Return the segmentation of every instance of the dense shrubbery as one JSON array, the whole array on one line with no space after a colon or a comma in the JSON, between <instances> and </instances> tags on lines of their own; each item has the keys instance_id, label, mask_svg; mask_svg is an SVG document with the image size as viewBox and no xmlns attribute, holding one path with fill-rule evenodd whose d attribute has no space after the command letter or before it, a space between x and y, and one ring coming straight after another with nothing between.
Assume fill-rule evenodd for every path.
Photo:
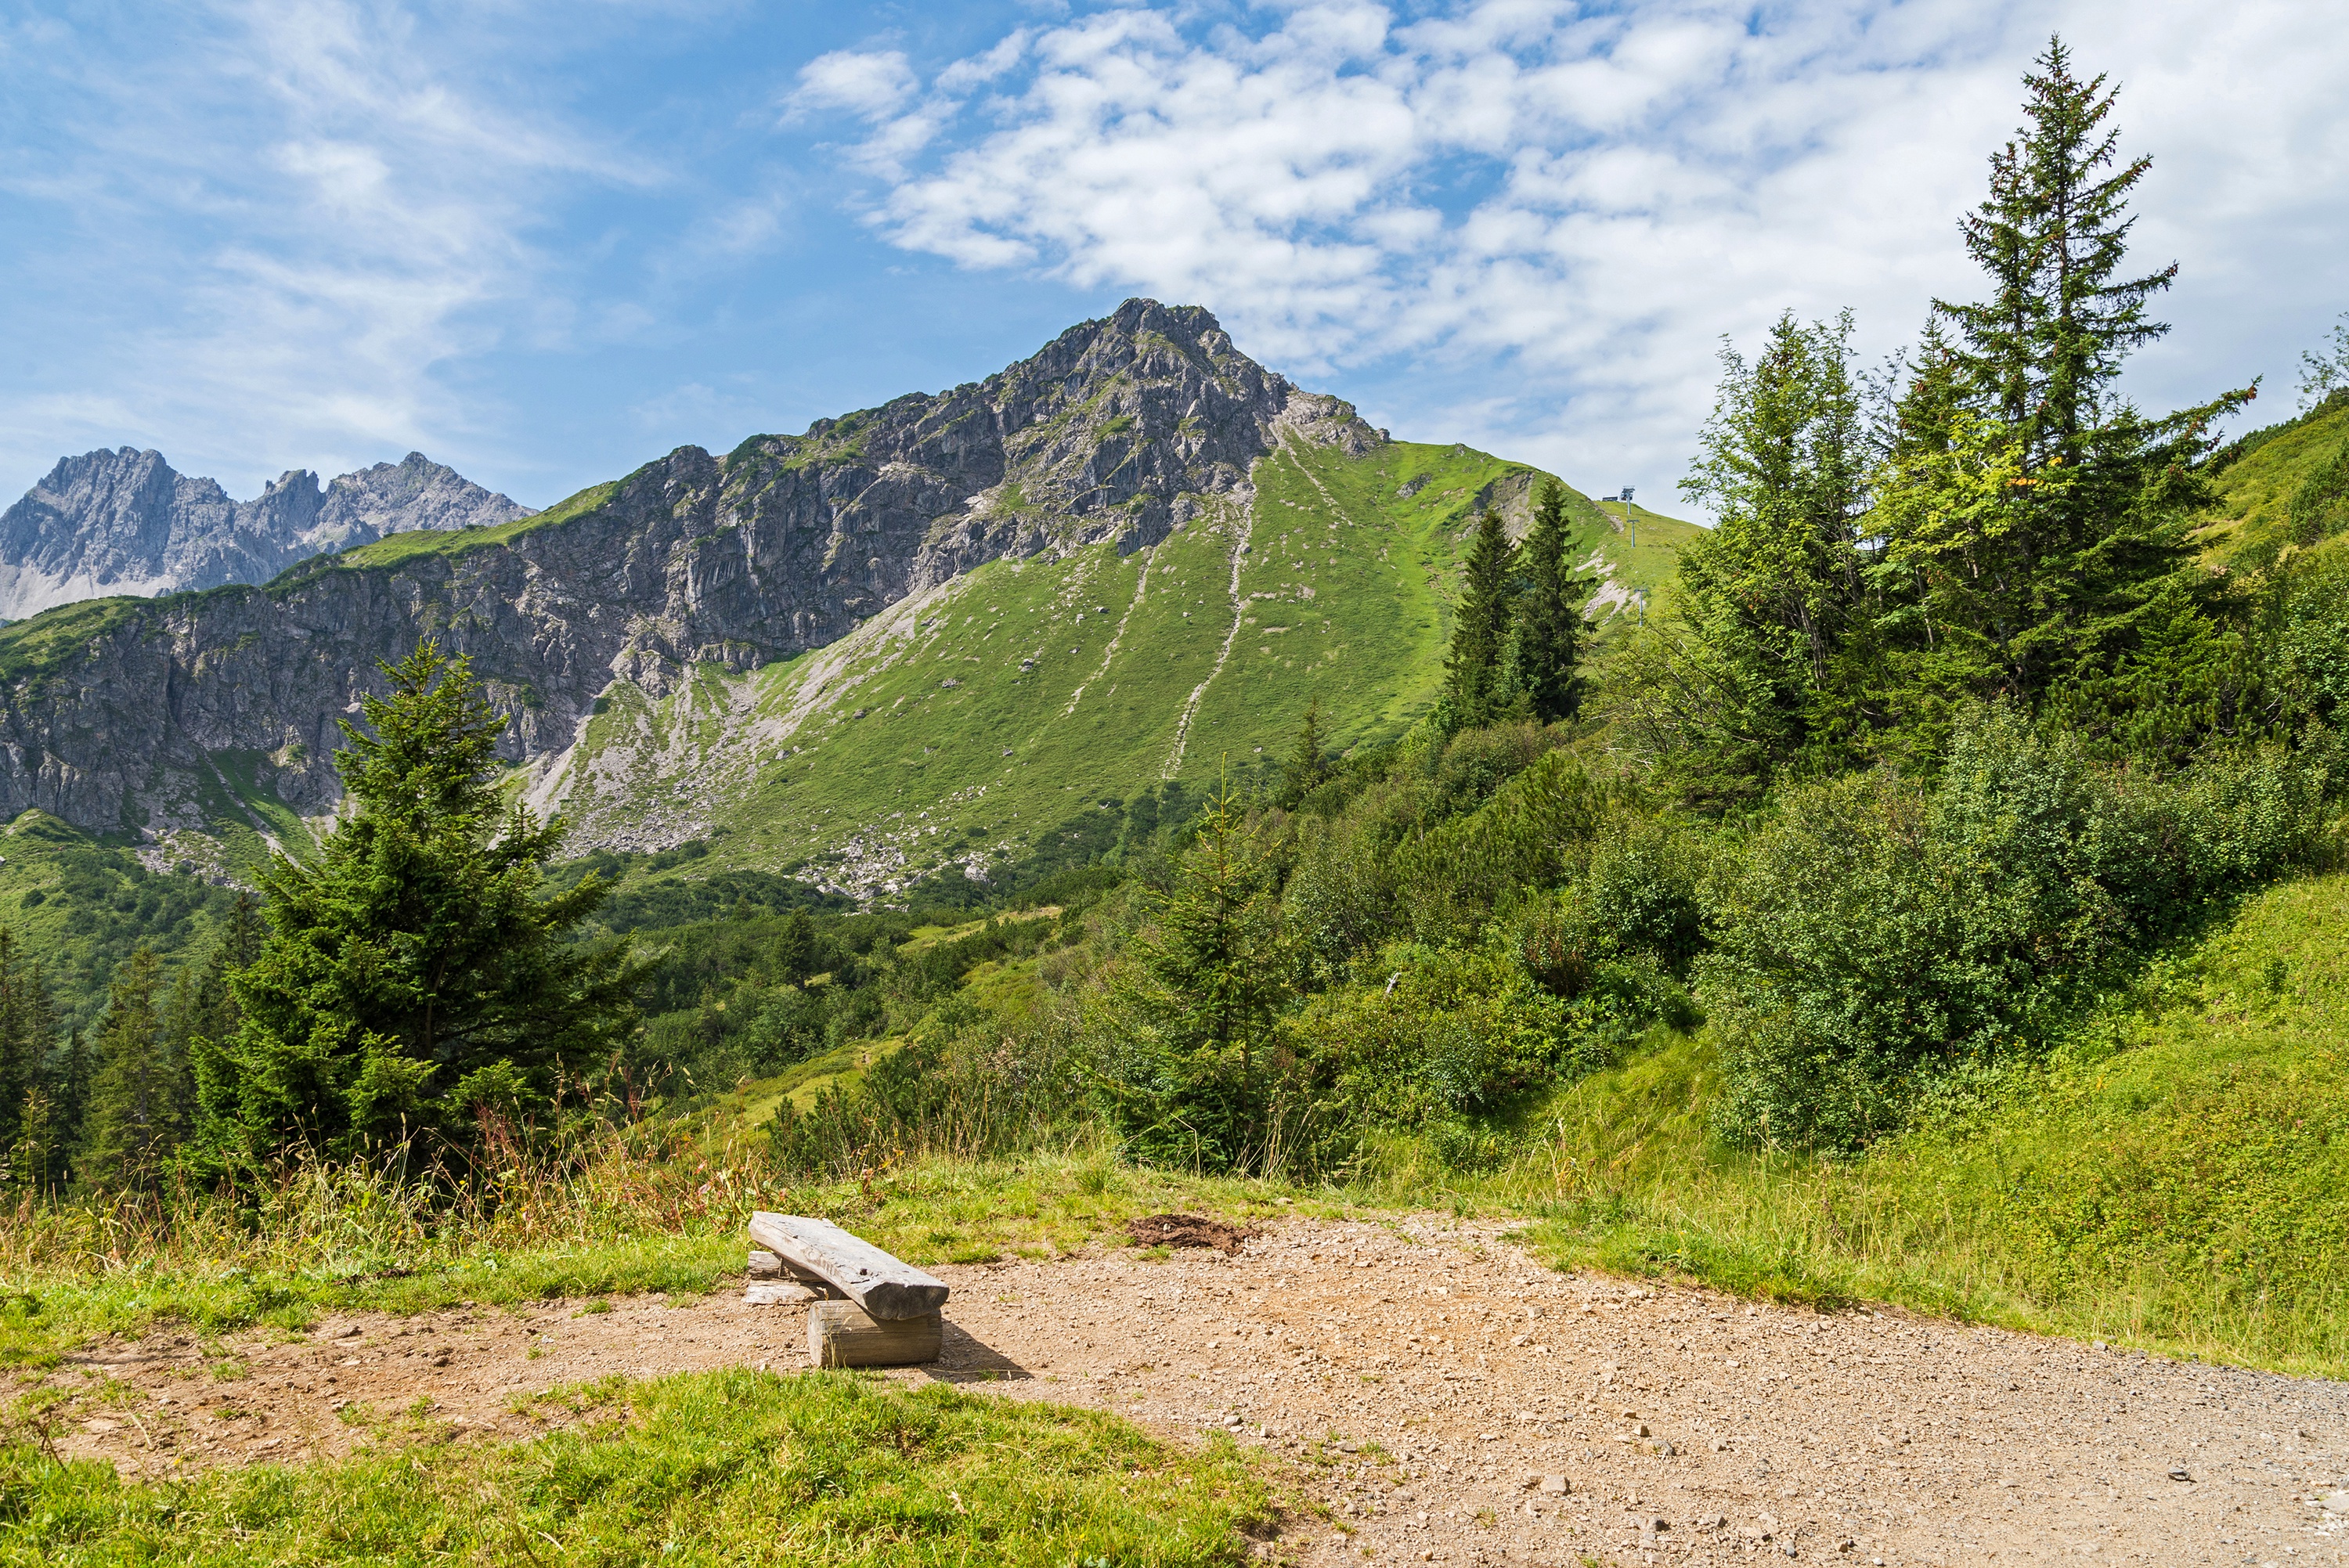
<instances>
[{"instance_id":1,"label":"dense shrubbery","mask_svg":"<svg viewBox=\"0 0 2349 1568\"><path fill-rule=\"evenodd\" d=\"M2146 779L2091 766L2070 740L2036 732L2017 712L2001 707L1961 718L1939 779L1930 785L1881 772L1789 788L1736 857L1724 859L1706 887L1704 921L1713 946L1702 964L1700 989L1727 1044L1728 1089L1719 1112L1721 1129L1737 1141L1853 1148L1898 1125L1920 1075L1953 1061L2036 1047L2101 985L2227 898L2316 858L2332 759L2329 737L2299 750L2220 757L2168 779Z\"/></svg>"}]
</instances>

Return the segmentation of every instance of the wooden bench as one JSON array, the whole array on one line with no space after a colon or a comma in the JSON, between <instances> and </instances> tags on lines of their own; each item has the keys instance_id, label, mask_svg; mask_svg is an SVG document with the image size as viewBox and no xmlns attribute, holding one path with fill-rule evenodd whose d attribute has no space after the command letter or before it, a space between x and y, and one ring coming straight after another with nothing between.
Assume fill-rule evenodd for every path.
<instances>
[{"instance_id":1,"label":"wooden bench","mask_svg":"<svg viewBox=\"0 0 2349 1568\"><path fill-rule=\"evenodd\" d=\"M950 1292L947 1284L824 1220L761 1212L754 1214L749 1228L751 1242L776 1256L785 1275L822 1282L843 1299L814 1301L809 1315L809 1351L816 1365L832 1367L910 1365L937 1359L942 1339L942 1307Z\"/></svg>"}]
</instances>

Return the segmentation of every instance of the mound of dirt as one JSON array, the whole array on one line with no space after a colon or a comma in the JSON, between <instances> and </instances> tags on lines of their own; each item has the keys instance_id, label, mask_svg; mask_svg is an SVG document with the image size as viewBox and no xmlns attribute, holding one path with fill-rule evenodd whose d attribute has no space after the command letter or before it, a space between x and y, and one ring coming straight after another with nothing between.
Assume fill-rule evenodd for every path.
<instances>
[{"instance_id":1,"label":"mound of dirt","mask_svg":"<svg viewBox=\"0 0 2349 1568\"><path fill-rule=\"evenodd\" d=\"M1237 1256L1243 1242L1259 1233L1254 1225L1233 1225L1198 1215L1166 1213L1135 1219L1129 1227L1133 1243L1137 1246L1164 1245L1174 1248L1213 1248Z\"/></svg>"}]
</instances>

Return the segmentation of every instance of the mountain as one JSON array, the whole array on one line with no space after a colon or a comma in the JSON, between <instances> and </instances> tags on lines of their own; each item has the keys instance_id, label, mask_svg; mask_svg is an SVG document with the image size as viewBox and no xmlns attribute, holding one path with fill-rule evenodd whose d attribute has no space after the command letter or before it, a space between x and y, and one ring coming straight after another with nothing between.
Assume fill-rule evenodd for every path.
<instances>
[{"instance_id":1,"label":"mountain","mask_svg":"<svg viewBox=\"0 0 2349 1568\"><path fill-rule=\"evenodd\" d=\"M2212 499L2199 536L2213 564L2258 571L2274 567L2287 550L2304 550L2349 530L2349 388L2342 388L2292 418L2238 438L2216 452L2204 469Z\"/></svg>"},{"instance_id":2,"label":"mountain","mask_svg":"<svg viewBox=\"0 0 2349 1568\"><path fill-rule=\"evenodd\" d=\"M16 620L58 604L109 594L153 595L179 590L264 582L298 560L410 530L461 528L510 521L529 511L413 451L398 465L385 463L336 478L322 490L315 473L292 469L250 501L233 502L214 480L178 475L157 451L125 448L62 459L46 478L0 516L0 618Z\"/></svg>"},{"instance_id":3,"label":"mountain","mask_svg":"<svg viewBox=\"0 0 2349 1568\"><path fill-rule=\"evenodd\" d=\"M1196 786L1286 743L1310 700L1339 745L1393 737L1427 709L1440 683L1449 578L1476 509L1494 503L1523 528L1537 471L1468 449L1392 441L1338 399L1301 390L1240 353L1207 311L1135 299L988 379L815 423L802 436L756 436L721 458L688 446L541 513L490 527L401 533L302 562L266 584L69 605L0 632L0 816L37 810L91 832L125 835L153 862L225 870L267 840L298 842L341 799L330 757L378 668L429 634L468 655L507 727L501 748L535 803L569 815L576 850L708 847L708 863L792 871L866 898L941 872L985 877L1090 812L1171 779ZM1642 517L1636 553L1592 503L1576 495L1577 554L1618 590L1661 580L1687 526Z\"/></svg>"}]
</instances>

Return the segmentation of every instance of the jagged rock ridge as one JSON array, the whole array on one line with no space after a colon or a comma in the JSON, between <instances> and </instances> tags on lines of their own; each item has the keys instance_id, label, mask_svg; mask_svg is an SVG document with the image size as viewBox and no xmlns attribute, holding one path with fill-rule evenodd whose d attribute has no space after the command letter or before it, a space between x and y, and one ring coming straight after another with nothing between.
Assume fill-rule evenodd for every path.
<instances>
[{"instance_id":1,"label":"jagged rock ridge","mask_svg":"<svg viewBox=\"0 0 2349 1568\"><path fill-rule=\"evenodd\" d=\"M0 619L16 620L74 600L116 594L149 596L180 590L264 582L305 558L411 529L454 529L504 522L531 511L414 451L398 465L387 463L336 478L322 489L316 473L291 469L251 501L234 502L214 480L178 475L158 451L124 448L61 459L53 470L0 517Z\"/></svg>"},{"instance_id":2,"label":"jagged rock ridge","mask_svg":"<svg viewBox=\"0 0 2349 1568\"><path fill-rule=\"evenodd\" d=\"M742 670L832 643L887 605L990 560L1115 540L1126 551L1154 542L1216 498L1247 494L1250 469L1282 436L1360 448L1381 440L1340 400L1301 392L1237 351L1208 311L1136 299L987 380L818 423L800 437L755 437L721 459L690 446L547 512L543 521L477 546L459 533L440 548L375 562L367 551L311 558L263 587L119 605L67 647L38 621L0 634L0 814L37 807L82 827L158 837L204 827L231 755L279 802L312 815L331 809L342 792L330 761L342 719L380 682L376 661L401 657L427 633L470 656L508 725L501 748L511 760L535 763L568 749L598 696L621 680L657 696L674 689L698 661Z\"/></svg>"}]
</instances>

